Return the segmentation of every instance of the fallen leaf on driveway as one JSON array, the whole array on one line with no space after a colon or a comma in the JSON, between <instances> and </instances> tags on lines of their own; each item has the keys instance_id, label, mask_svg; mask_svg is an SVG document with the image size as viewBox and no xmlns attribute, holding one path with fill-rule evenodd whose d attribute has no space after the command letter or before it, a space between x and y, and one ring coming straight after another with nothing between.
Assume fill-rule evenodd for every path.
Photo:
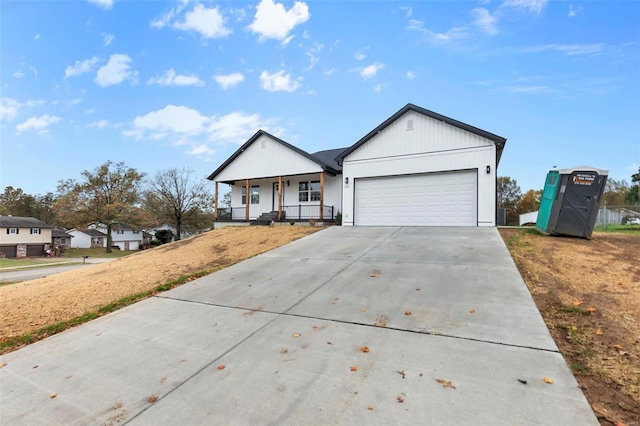
<instances>
[{"instance_id":1,"label":"fallen leaf on driveway","mask_svg":"<svg viewBox=\"0 0 640 426\"><path fill-rule=\"evenodd\" d=\"M407 371L405 370L402 370L400 371L397 372L402 376L403 380L406 376Z\"/></svg>"},{"instance_id":2,"label":"fallen leaf on driveway","mask_svg":"<svg viewBox=\"0 0 640 426\"><path fill-rule=\"evenodd\" d=\"M295 338L299 338L300 337L300 333L296 333L292 336Z\"/></svg>"},{"instance_id":3,"label":"fallen leaf on driveway","mask_svg":"<svg viewBox=\"0 0 640 426\"><path fill-rule=\"evenodd\" d=\"M58 396L56 395L58 394L54 393L50 395L49 398L52 399L56 398Z\"/></svg>"},{"instance_id":4,"label":"fallen leaf on driveway","mask_svg":"<svg viewBox=\"0 0 640 426\"><path fill-rule=\"evenodd\" d=\"M225 365L221 365L216 368L219 370L223 370L227 367Z\"/></svg>"},{"instance_id":5,"label":"fallen leaf on driveway","mask_svg":"<svg viewBox=\"0 0 640 426\"><path fill-rule=\"evenodd\" d=\"M350 371L354 372L358 371L358 367L356 366L351 366L350 369Z\"/></svg>"},{"instance_id":6,"label":"fallen leaf on driveway","mask_svg":"<svg viewBox=\"0 0 640 426\"><path fill-rule=\"evenodd\" d=\"M360 346L359 350L364 353L369 353L370 351L369 347L365 346L361 347Z\"/></svg>"},{"instance_id":7,"label":"fallen leaf on driveway","mask_svg":"<svg viewBox=\"0 0 640 426\"><path fill-rule=\"evenodd\" d=\"M112 408L113 410L117 410L121 408L122 406L122 404L120 403L115 404Z\"/></svg>"},{"instance_id":8,"label":"fallen leaf on driveway","mask_svg":"<svg viewBox=\"0 0 640 426\"><path fill-rule=\"evenodd\" d=\"M435 379L438 383L442 384L443 387L448 388L446 387L456 389L454 385L453 385L451 381L449 381L442 379Z\"/></svg>"},{"instance_id":9,"label":"fallen leaf on driveway","mask_svg":"<svg viewBox=\"0 0 640 426\"><path fill-rule=\"evenodd\" d=\"M416 288L416 291L420 291L421 289L420 288Z\"/></svg>"},{"instance_id":10,"label":"fallen leaf on driveway","mask_svg":"<svg viewBox=\"0 0 640 426\"><path fill-rule=\"evenodd\" d=\"M403 396L399 395L396 399L398 403L403 403L404 401L405 400Z\"/></svg>"},{"instance_id":11,"label":"fallen leaf on driveway","mask_svg":"<svg viewBox=\"0 0 640 426\"><path fill-rule=\"evenodd\" d=\"M2 368L8 364L0 362L0 368Z\"/></svg>"},{"instance_id":12,"label":"fallen leaf on driveway","mask_svg":"<svg viewBox=\"0 0 640 426\"><path fill-rule=\"evenodd\" d=\"M548 384L553 384L554 382L555 381L551 378L545 376L542 380L544 380L542 381Z\"/></svg>"},{"instance_id":13,"label":"fallen leaf on driveway","mask_svg":"<svg viewBox=\"0 0 640 426\"><path fill-rule=\"evenodd\" d=\"M527 384L527 380L521 379L517 379L518 381L519 382L526 385Z\"/></svg>"},{"instance_id":14,"label":"fallen leaf on driveway","mask_svg":"<svg viewBox=\"0 0 640 426\"><path fill-rule=\"evenodd\" d=\"M367 407L367 409L371 411L372 409L373 411L374 407L370 405L370 406Z\"/></svg>"},{"instance_id":15,"label":"fallen leaf on driveway","mask_svg":"<svg viewBox=\"0 0 640 426\"><path fill-rule=\"evenodd\" d=\"M361 308L361 312L366 312L367 309L365 308Z\"/></svg>"},{"instance_id":16,"label":"fallen leaf on driveway","mask_svg":"<svg viewBox=\"0 0 640 426\"><path fill-rule=\"evenodd\" d=\"M412 315L412 312L407 310L407 311L404 312L405 317L406 316L408 316Z\"/></svg>"},{"instance_id":17,"label":"fallen leaf on driveway","mask_svg":"<svg viewBox=\"0 0 640 426\"><path fill-rule=\"evenodd\" d=\"M474 314L476 312L475 309L471 309L470 312L472 314Z\"/></svg>"},{"instance_id":18,"label":"fallen leaf on driveway","mask_svg":"<svg viewBox=\"0 0 640 426\"><path fill-rule=\"evenodd\" d=\"M158 400L158 396L154 395L153 395L149 397L147 401L150 403L153 403L157 401Z\"/></svg>"}]
</instances>

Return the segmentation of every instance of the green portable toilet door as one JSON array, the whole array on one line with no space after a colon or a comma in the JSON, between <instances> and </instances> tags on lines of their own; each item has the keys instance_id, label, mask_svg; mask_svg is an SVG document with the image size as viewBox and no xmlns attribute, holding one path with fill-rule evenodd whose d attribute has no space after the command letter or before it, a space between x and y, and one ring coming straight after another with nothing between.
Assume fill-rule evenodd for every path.
<instances>
[{"instance_id":1,"label":"green portable toilet door","mask_svg":"<svg viewBox=\"0 0 640 426\"><path fill-rule=\"evenodd\" d=\"M598 183L598 174L594 172L574 172L569 177L566 184L566 188L561 188L566 191L562 205L554 232L560 234L578 236L586 236L589 222L589 216L592 210L592 204L598 202L597 198L598 194L594 189Z\"/></svg>"},{"instance_id":2,"label":"green portable toilet door","mask_svg":"<svg viewBox=\"0 0 640 426\"><path fill-rule=\"evenodd\" d=\"M547 176L539 208L536 224L537 228L544 232L548 232L548 225L554 201L556 198L558 187L560 183L560 174L556 171L550 171Z\"/></svg>"}]
</instances>

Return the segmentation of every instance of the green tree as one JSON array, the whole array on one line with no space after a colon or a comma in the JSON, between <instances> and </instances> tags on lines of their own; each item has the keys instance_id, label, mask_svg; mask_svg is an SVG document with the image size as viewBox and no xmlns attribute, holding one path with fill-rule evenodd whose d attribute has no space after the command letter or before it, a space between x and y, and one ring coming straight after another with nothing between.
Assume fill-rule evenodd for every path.
<instances>
[{"instance_id":1,"label":"green tree","mask_svg":"<svg viewBox=\"0 0 640 426\"><path fill-rule=\"evenodd\" d=\"M212 198L207 191L205 179L196 178L194 171L187 168L179 169L174 168L158 172L154 178L150 181L148 189L145 193L145 208L149 211L154 212L159 222L165 222L174 226L176 230L176 240L180 240L184 226L199 229L211 224L212 220L211 214Z\"/></svg>"},{"instance_id":2,"label":"green tree","mask_svg":"<svg viewBox=\"0 0 640 426\"><path fill-rule=\"evenodd\" d=\"M640 166L638 172L631 175L632 184L625 195L625 200L627 204L635 205L640 204L640 196L639 192L640 188Z\"/></svg>"},{"instance_id":3,"label":"green tree","mask_svg":"<svg viewBox=\"0 0 640 426\"><path fill-rule=\"evenodd\" d=\"M628 183L624 180L617 180L613 178L609 177L607 180L605 187L605 191L601 202L610 206L621 206L627 204L626 197L629 190L630 189Z\"/></svg>"},{"instance_id":4,"label":"green tree","mask_svg":"<svg viewBox=\"0 0 640 426\"><path fill-rule=\"evenodd\" d=\"M504 208L506 211L506 221L508 225L518 225L518 206L522 198L521 190L516 180L509 177L497 177L497 204L498 208Z\"/></svg>"},{"instance_id":5,"label":"green tree","mask_svg":"<svg viewBox=\"0 0 640 426\"><path fill-rule=\"evenodd\" d=\"M55 204L61 222L69 226L84 226L91 221L103 224L107 227L107 239L106 252L111 253L112 237L111 233L113 224L120 222L136 225L144 220L144 215L139 206L140 196L140 187L144 174L126 166L124 162L115 163L111 161L107 162L91 171L86 170L81 173L82 179L79 183L72 179L60 182L58 186L59 197Z\"/></svg>"}]
</instances>

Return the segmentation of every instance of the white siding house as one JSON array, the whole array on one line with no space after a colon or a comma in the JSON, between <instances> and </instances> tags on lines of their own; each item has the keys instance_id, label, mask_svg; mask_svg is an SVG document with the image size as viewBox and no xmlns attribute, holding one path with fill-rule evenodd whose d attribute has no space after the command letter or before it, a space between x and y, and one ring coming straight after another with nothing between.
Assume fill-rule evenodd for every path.
<instances>
[{"instance_id":1,"label":"white siding house","mask_svg":"<svg viewBox=\"0 0 640 426\"><path fill-rule=\"evenodd\" d=\"M344 226L363 225L376 226L397 225L420 226L495 226L496 208L496 168L506 139L416 106L408 104L344 152L338 160L342 162L344 182L342 207Z\"/></svg>"},{"instance_id":2,"label":"white siding house","mask_svg":"<svg viewBox=\"0 0 640 426\"><path fill-rule=\"evenodd\" d=\"M67 232L74 237L71 240L71 248L84 248L101 247L105 247L106 243L107 235L95 229L86 229L80 230L76 229L72 229Z\"/></svg>"},{"instance_id":3,"label":"white siding house","mask_svg":"<svg viewBox=\"0 0 640 426\"><path fill-rule=\"evenodd\" d=\"M277 219L278 213L283 220L333 219L342 200L340 168L335 159L345 148L310 154L262 130L252 137L215 171L208 178L216 183L216 196L219 192L218 183L231 185L231 205L229 211L216 208L217 219L224 218L234 220L254 221L264 214L273 213L272 218ZM281 182L282 189L278 190Z\"/></svg>"},{"instance_id":4,"label":"white siding house","mask_svg":"<svg viewBox=\"0 0 640 426\"><path fill-rule=\"evenodd\" d=\"M218 183L231 184L231 210L225 211L216 208L216 219L224 214L226 219L249 221L267 212L277 211L282 219L332 218L338 210L342 212L342 226L496 226L496 170L507 139L411 104L408 104L350 147L309 154L263 131L259 131L226 161L208 178L216 183L216 201L218 196ZM282 182L282 192L278 191L278 182ZM323 215L319 211L319 205L323 205Z\"/></svg>"}]
</instances>

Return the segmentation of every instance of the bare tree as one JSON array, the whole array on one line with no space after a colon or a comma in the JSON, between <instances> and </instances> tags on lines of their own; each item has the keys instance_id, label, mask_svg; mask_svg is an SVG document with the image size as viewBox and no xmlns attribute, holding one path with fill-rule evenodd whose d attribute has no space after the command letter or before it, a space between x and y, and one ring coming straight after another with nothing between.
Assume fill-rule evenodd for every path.
<instances>
[{"instance_id":1,"label":"bare tree","mask_svg":"<svg viewBox=\"0 0 640 426\"><path fill-rule=\"evenodd\" d=\"M211 198L206 189L206 180L196 178L193 170L186 168L178 169L174 168L158 172L154 178L149 182L149 188L145 194L145 203L147 210L156 215L159 221L165 221L175 226L176 230L176 240L180 240L184 226L202 227L209 221L210 211L212 203Z\"/></svg>"}]
</instances>

